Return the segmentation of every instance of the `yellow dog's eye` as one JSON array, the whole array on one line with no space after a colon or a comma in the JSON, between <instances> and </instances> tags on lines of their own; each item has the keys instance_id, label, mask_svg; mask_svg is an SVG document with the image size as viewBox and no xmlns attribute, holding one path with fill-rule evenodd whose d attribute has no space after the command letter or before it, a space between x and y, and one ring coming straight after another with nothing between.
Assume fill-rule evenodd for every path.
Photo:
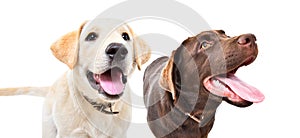
<instances>
[{"instance_id":1,"label":"yellow dog's eye","mask_svg":"<svg viewBox=\"0 0 300 138\"><path fill-rule=\"evenodd\" d=\"M92 33L89 33L87 37L86 36L85 41L93 41L97 39L98 37L98 35L94 32L90 32Z\"/></svg>"},{"instance_id":2,"label":"yellow dog's eye","mask_svg":"<svg viewBox=\"0 0 300 138\"><path fill-rule=\"evenodd\" d=\"M127 34L129 33L124 32L122 33L122 37L125 41L129 41L130 39L129 35Z\"/></svg>"},{"instance_id":3,"label":"yellow dog's eye","mask_svg":"<svg viewBox=\"0 0 300 138\"><path fill-rule=\"evenodd\" d=\"M201 48L206 49L212 46L212 43L210 43L206 41L205 41L201 43Z\"/></svg>"}]
</instances>

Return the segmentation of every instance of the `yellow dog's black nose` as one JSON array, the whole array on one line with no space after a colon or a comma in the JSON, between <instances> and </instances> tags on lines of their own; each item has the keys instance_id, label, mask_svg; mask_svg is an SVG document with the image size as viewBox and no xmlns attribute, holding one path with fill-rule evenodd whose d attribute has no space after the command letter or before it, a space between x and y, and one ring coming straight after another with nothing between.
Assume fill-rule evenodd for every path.
<instances>
[{"instance_id":1,"label":"yellow dog's black nose","mask_svg":"<svg viewBox=\"0 0 300 138\"><path fill-rule=\"evenodd\" d=\"M125 59L125 58L128 53L128 51L123 44L119 43L112 43L108 45L105 51L109 58L113 60L113 59L116 60L121 60Z\"/></svg>"}]
</instances>

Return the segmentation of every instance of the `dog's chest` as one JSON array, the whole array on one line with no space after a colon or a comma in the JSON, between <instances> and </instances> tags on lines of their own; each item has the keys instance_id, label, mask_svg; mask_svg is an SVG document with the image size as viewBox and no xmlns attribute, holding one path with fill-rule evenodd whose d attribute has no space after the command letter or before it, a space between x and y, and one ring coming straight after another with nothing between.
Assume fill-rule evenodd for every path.
<instances>
[{"instance_id":1,"label":"dog's chest","mask_svg":"<svg viewBox=\"0 0 300 138\"><path fill-rule=\"evenodd\" d=\"M119 116L119 114L122 115L123 112L116 115L107 115L99 111L96 111L96 115L91 115L95 118L92 118L78 106L74 106L71 100L66 100L65 102L58 104L58 102L55 106L54 114L55 121L56 127L57 125L58 135L61 137L89 137L106 138L109 136L121 137L120 136L119 134L124 134L124 127L128 125L128 122L123 120L124 118ZM56 109L57 112L55 112Z\"/></svg>"},{"instance_id":2,"label":"dog's chest","mask_svg":"<svg viewBox=\"0 0 300 138\"><path fill-rule=\"evenodd\" d=\"M101 134L97 129L93 128L84 114L77 109L73 108L74 109L65 109L61 110L57 113L55 113L55 122L58 132L58 136L63 137L80 137L87 136L85 137L95 136L99 137Z\"/></svg>"}]
</instances>

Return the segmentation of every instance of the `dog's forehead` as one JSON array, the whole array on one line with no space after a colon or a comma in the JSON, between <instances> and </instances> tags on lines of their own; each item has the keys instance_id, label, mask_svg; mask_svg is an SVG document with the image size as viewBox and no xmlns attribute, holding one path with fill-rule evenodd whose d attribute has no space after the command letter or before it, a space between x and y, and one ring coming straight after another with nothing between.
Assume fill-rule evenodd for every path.
<instances>
[{"instance_id":1,"label":"dog's forehead","mask_svg":"<svg viewBox=\"0 0 300 138\"><path fill-rule=\"evenodd\" d=\"M228 38L230 37L226 35L225 32L226 31L220 30L211 30L207 31L204 31L197 35L196 36L198 40L203 40L203 39L207 40L214 39L219 39L217 40L224 38Z\"/></svg>"},{"instance_id":2,"label":"dog's forehead","mask_svg":"<svg viewBox=\"0 0 300 138\"><path fill-rule=\"evenodd\" d=\"M82 34L87 34L85 33L90 32L106 33L108 34L115 31L122 33L122 32L126 32L131 33L131 30L129 26L125 23L121 21L112 19L95 19L91 21L88 21L85 25L82 30Z\"/></svg>"},{"instance_id":3,"label":"dog's forehead","mask_svg":"<svg viewBox=\"0 0 300 138\"><path fill-rule=\"evenodd\" d=\"M211 39L219 37L218 36L218 34L216 32L212 31L206 31L202 32L195 36L194 39L195 37L197 41L208 40L210 41Z\"/></svg>"}]
</instances>

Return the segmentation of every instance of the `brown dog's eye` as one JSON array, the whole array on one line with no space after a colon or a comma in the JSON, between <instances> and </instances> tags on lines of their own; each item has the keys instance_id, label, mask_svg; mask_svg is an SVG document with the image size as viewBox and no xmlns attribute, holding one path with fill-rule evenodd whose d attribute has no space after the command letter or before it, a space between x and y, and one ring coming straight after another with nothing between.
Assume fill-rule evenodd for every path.
<instances>
[{"instance_id":1,"label":"brown dog's eye","mask_svg":"<svg viewBox=\"0 0 300 138\"><path fill-rule=\"evenodd\" d=\"M201 49L206 49L212 46L212 43L210 43L206 41L205 41L201 43Z\"/></svg>"},{"instance_id":2,"label":"brown dog's eye","mask_svg":"<svg viewBox=\"0 0 300 138\"><path fill-rule=\"evenodd\" d=\"M87 37L86 36L85 41L93 41L97 39L98 37L98 35L94 32L90 32L92 33L89 33Z\"/></svg>"},{"instance_id":3,"label":"brown dog's eye","mask_svg":"<svg viewBox=\"0 0 300 138\"><path fill-rule=\"evenodd\" d=\"M129 35L125 32L123 34L122 32L122 37L125 41L129 41L130 39Z\"/></svg>"}]
</instances>

